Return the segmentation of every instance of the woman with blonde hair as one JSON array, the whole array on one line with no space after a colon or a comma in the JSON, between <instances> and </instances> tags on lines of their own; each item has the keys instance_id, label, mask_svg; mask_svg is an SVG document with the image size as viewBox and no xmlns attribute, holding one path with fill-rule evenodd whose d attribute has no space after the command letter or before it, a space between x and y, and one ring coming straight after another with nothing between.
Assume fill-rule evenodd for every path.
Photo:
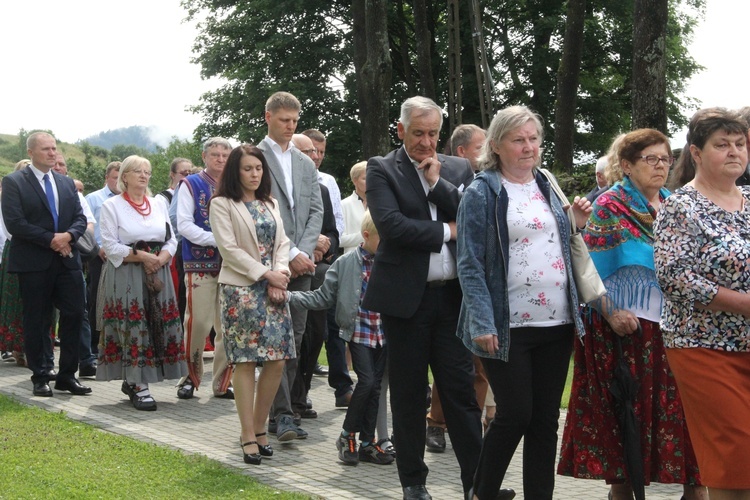
<instances>
[{"instance_id":1,"label":"woman with blonde hair","mask_svg":"<svg viewBox=\"0 0 750 500\"><path fill-rule=\"evenodd\" d=\"M128 396L136 410L155 411L157 406L148 385L166 379L178 379L187 374L182 329L171 275L168 265L177 245L166 206L150 196L151 163L145 158L133 155L123 159L119 172L118 187L121 193L105 201L101 207L100 226L102 244L107 256L106 267L101 279L100 292L103 298L102 329L99 350L97 380L123 379L122 392Z\"/></svg>"}]
</instances>

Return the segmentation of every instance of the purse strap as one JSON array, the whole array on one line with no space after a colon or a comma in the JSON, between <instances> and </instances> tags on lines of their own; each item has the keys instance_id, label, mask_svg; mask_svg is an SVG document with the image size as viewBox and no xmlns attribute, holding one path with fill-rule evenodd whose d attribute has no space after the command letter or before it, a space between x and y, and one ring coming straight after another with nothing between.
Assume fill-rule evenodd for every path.
<instances>
[{"instance_id":1,"label":"purse strap","mask_svg":"<svg viewBox=\"0 0 750 500\"><path fill-rule=\"evenodd\" d=\"M543 168L539 168L540 173L545 177L562 204L564 210L569 209L571 205L569 201L558 184L554 175L548 170ZM568 218L571 226L571 237L580 232L575 223L574 217L568 214Z\"/></svg>"},{"instance_id":2,"label":"purse strap","mask_svg":"<svg viewBox=\"0 0 750 500\"><path fill-rule=\"evenodd\" d=\"M560 200L563 205L563 208L570 205L570 203L565 195L561 189L554 176L549 170L543 168L539 168L539 170L549 183L557 196Z\"/></svg>"}]
</instances>

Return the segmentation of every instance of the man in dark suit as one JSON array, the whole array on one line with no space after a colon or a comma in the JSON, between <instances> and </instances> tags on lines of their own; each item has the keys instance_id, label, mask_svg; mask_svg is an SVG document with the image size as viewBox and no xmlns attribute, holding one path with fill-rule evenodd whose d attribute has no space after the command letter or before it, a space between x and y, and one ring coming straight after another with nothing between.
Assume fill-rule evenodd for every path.
<instances>
[{"instance_id":1,"label":"man in dark suit","mask_svg":"<svg viewBox=\"0 0 750 500\"><path fill-rule=\"evenodd\" d=\"M86 231L86 222L73 180L52 171L56 163L57 151L55 138L46 133L38 132L30 135L27 140L28 153L32 164L3 178L2 214L9 233L13 236L7 264L9 272L18 274L20 291L23 304L23 320L25 351L28 366L32 371L33 393L37 396L53 396L49 383L49 369L44 353L45 336L49 336L53 306L60 310L58 334L60 341L60 357L55 389L81 395L89 393L91 389L80 384L75 377L78 366L78 346L84 311L82 270L80 256L73 243Z\"/></svg>"},{"instance_id":2,"label":"man in dark suit","mask_svg":"<svg viewBox=\"0 0 750 500\"><path fill-rule=\"evenodd\" d=\"M268 135L257 145L263 152L268 164L271 175L271 194L279 203L279 208L285 232L290 240L289 265L291 279L288 285L288 291L310 291L312 277L315 271L314 254L321 230L323 218L323 206L315 167L311 159L292 146L291 141L298 123L301 106L295 96L286 92L276 92L266 102L265 120L268 126ZM280 442L306 438L309 434L294 423L291 392L296 376L299 359L286 360L284 374L272 407L268 432L275 432ZM296 351L299 357L308 311L293 306L290 310L293 324Z\"/></svg>"},{"instance_id":3,"label":"man in dark suit","mask_svg":"<svg viewBox=\"0 0 750 500\"><path fill-rule=\"evenodd\" d=\"M455 256L456 216L462 190L473 181L473 171L468 160L436 154L437 141L442 124L442 111L432 100L414 96L403 103L397 131L404 146L383 157L372 157L366 169L367 203L381 238L362 307L380 313L387 344L394 438L399 475L405 499L431 499L425 487L428 469L424 462L425 432L425 394L430 366L438 386L451 439L461 470L461 479L466 493L471 486L481 447L481 415L473 389L474 370L471 355L456 336L456 325L462 297L457 277Z\"/></svg>"}]
</instances>

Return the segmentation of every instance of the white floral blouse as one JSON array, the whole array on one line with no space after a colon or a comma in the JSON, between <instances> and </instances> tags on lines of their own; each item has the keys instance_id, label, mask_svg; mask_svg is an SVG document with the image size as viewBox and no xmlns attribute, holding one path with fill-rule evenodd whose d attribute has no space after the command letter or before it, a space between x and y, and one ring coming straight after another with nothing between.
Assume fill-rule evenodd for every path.
<instances>
[{"instance_id":1,"label":"white floral blouse","mask_svg":"<svg viewBox=\"0 0 750 500\"><path fill-rule=\"evenodd\" d=\"M511 313L510 328L527 326L540 327L555 326L572 322L568 305L568 288L566 271L559 231L556 220L544 196L535 181L525 184L512 183L503 178L503 185L509 195L507 218L509 239L508 292Z\"/></svg>"},{"instance_id":2,"label":"white floral blouse","mask_svg":"<svg viewBox=\"0 0 750 500\"><path fill-rule=\"evenodd\" d=\"M661 325L665 346L669 348L691 348L698 347L728 351L750 351L750 317L726 312L717 312L695 307L694 302L709 304L718 292L719 286L746 293L750 291L750 187L741 187L745 203L742 211L729 212L716 205L691 186L685 186L665 200L655 222L654 231L655 235L654 254L657 278L664 294L664 306L662 310Z\"/></svg>"}]
</instances>

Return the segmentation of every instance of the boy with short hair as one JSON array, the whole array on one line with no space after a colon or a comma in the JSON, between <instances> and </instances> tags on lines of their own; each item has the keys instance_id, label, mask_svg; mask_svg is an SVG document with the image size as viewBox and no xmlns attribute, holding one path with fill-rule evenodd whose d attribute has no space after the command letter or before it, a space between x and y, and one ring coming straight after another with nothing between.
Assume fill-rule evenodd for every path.
<instances>
[{"instance_id":1,"label":"boy with short hair","mask_svg":"<svg viewBox=\"0 0 750 500\"><path fill-rule=\"evenodd\" d=\"M386 364L385 342L379 314L362 308L360 304L366 292L374 256L380 240L378 233L369 212L365 212L361 228L364 241L354 250L336 260L327 272L323 283L317 290L305 292L288 292L287 297L291 304L307 309L324 310L336 305L336 320L340 327L340 337L349 344L353 366L358 378L344 421L343 430L336 443L341 461L348 465L356 465L361 461L384 465L394 462L393 456L382 449L374 440L381 382ZM357 452L355 432L359 432L361 444Z\"/></svg>"}]
</instances>

